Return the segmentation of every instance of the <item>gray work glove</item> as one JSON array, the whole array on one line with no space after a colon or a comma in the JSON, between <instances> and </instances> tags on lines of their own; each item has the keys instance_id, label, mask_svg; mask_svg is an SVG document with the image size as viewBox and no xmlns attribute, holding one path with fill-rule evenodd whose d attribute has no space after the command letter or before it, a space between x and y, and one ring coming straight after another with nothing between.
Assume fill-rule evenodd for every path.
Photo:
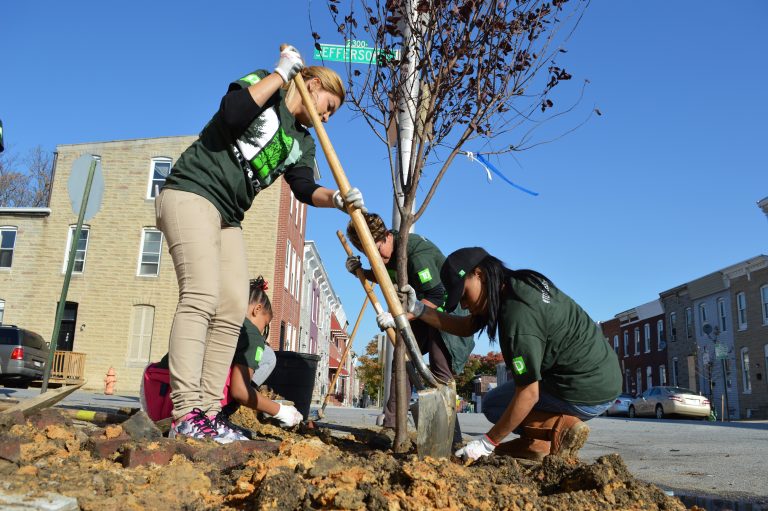
<instances>
[{"instance_id":1,"label":"gray work glove","mask_svg":"<svg viewBox=\"0 0 768 511\"><path fill-rule=\"evenodd\" d=\"M280 51L280 59L274 71L280 75L286 84L291 81L304 66L301 56L296 48L290 45L289 45Z\"/></svg>"},{"instance_id":2,"label":"gray work glove","mask_svg":"<svg viewBox=\"0 0 768 511\"><path fill-rule=\"evenodd\" d=\"M359 256L351 255L346 259L345 266L348 272L356 276L356 270L362 268L361 260Z\"/></svg>"},{"instance_id":3,"label":"gray work glove","mask_svg":"<svg viewBox=\"0 0 768 511\"><path fill-rule=\"evenodd\" d=\"M376 321L379 329L383 332L390 328L395 328L395 322L392 314L386 311L384 311L376 315Z\"/></svg>"},{"instance_id":4,"label":"gray work glove","mask_svg":"<svg viewBox=\"0 0 768 511\"><path fill-rule=\"evenodd\" d=\"M421 301L417 299L415 290L409 285L405 285L400 291L406 295L406 311L412 315L417 318L421 316L424 312L425 306Z\"/></svg>"},{"instance_id":5,"label":"gray work glove","mask_svg":"<svg viewBox=\"0 0 768 511\"><path fill-rule=\"evenodd\" d=\"M359 209L364 213L369 212L365 206L362 194L358 188L352 187L342 199L340 190L335 191L332 197L334 205L340 210L346 212L346 205L351 204L354 208Z\"/></svg>"}]
</instances>

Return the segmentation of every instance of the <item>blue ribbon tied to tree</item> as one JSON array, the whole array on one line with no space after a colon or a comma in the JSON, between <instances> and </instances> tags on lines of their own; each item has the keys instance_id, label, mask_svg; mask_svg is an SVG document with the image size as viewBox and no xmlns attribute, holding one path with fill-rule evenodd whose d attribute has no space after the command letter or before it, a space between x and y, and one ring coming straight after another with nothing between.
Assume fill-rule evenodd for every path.
<instances>
[{"instance_id":1,"label":"blue ribbon tied to tree","mask_svg":"<svg viewBox=\"0 0 768 511\"><path fill-rule=\"evenodd\" d=\"M513 182L505 176L494 166L480 154L467 151L468 152L464 152L470 161L479 163L486 171L488 182L492 181L491 173L495 174L511 186L521 191L534 196L538 196L539 193L525 188Z\"/></svg>"}]
</instances>

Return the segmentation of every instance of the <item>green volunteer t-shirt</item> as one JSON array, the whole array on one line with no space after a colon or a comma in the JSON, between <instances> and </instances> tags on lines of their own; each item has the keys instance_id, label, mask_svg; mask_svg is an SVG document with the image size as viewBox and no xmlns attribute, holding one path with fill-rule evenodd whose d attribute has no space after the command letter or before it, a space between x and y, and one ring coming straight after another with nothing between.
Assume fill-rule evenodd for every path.
<instances>
[{"instance_id":1,"label":"green volunteer t-shirt","mask_svg":"<svg viewBox=\"0 0 768 511\"><path fill-rule=\"evenodd\" d=\"M504 360L517 385L525 385L538 381L545 391L571 403L593 405L607 402L619 395L621 388L621 373L616 355L605 340L600 330L584 310L569 297L550 283L544 283L546 290L541 291L521 281L513 280L513 289L523 301L510 297L503 299L500 309L498 326L499 340Z\"/></svg>"},{"instance_id":2,"label":"green volunteer t-shirt","mask_svg":"<svg viewBox=\"0 0 768 511\"><path fill-rule=\"evenodd\" d=\"M264 351L265 343L265 338L255 325L251 321L246 318L241 328L235 353L233 359L233 364L244 365L254 370L258 369Z\"/></svg>"},{"instance_id":3,"label":"green volunteer t-shirt","mask_svg":"<svg viewBox=\"0 0 768 511\"><path fill-rule=\"evenodd\" d=\"M440 284L440 269L446 258L436 245L419 234L410 233L406 249L407 261L407 276L408 282L414 289L419 300L423 298L426 292ZM397 283L397 266L396 255L398 243L398 231L392 231L394 241L392 256L386 266L393 283ZM436 306L441 306L444 304L439 302Z\"/></svg>"},{"instance_id":4,"label":"green volunteer t-shirt","mask_svg":"<svg viewBox=\"0 0 768 511\"><path fill-rule=\"evenodd\" d=\"M307 129L302 126L286 107L284 99L285 92L281 88L265 104L262 111L239 138L234 137L218 111L203 129L198 139L182 153L165 182L164 187L194 193L208 199L221 214L223 223L229 226L239 226L257 194L273 183L291 167L305 167L314 168L315 144ZM264 70L257 70L230 84L230 90L248 87L269 74Z\"/></svg>"}]
</instances>

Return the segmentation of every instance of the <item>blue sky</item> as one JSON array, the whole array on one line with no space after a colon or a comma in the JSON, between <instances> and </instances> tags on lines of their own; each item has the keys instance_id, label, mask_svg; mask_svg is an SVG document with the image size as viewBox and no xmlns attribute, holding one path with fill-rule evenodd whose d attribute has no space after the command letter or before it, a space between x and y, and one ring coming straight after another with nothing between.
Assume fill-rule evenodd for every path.
<instances>
[{"instance_id":1,"label":"blue sky","mask_svg":"<svg viewBox=\"0 0 768 511\"><path fill-rule=\"evenodd\" d=\"M456 160L417 229L448 253L463 246L481 245L514 268L527 267L543 272L599 321L658 297L658 292L767 251L768 223L755 202L768 195L768 171L764 149L767 138L766 68L768 3L759 0L734 3L594 0L559 62L575 76L562 92L571 95L585 78L590 81L581 110L568 120L575 124L595 105L603 113L567 137L526 152L491 160L512 180L541 194L535 198L496 180L488 184L482 168L463 159ZM0 118L4 122L6 150L22 154L37 145L52 151L57 144L194 134L209 120L229 82L256 68L274 66L280 42L292 42L310 62L312 46L310 21L326 43L342 43L330 27L324 0L214 4L207 2L152 2L141 0L125 4L106 2L4 2L0 8ZM325 126L351 182L363 191L369 209L391 217L391 199L386 151L349 109L344 108ZM334 232L346 226L346 218L336 211L316 209L309 214L308 238L315 240L352 324L364 298L358 282L343 270L344 255ZM377 330L370 309L355 342L357 352ZM322 185L335 186L321 156ZM481 338L476 353L493 349Z\"/></svg>"}]
</instances>

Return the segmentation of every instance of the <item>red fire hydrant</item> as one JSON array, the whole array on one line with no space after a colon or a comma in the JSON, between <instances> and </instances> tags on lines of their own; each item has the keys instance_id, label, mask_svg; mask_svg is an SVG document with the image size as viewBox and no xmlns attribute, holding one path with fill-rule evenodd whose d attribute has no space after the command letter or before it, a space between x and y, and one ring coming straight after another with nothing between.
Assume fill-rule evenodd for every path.
<instances>
[{"instance_id":1,"label":"red fire hydrant","mask_svg":"<svg viewBox=\"0 0 768 511\"><path fill-rule=\"evenodd\" d=\"M114 392L115 383L117 382L116 373L114 368L110 367L108 370L104 379L105 386L104 395L112 395Z\"/></svg>"}]
</instances>

